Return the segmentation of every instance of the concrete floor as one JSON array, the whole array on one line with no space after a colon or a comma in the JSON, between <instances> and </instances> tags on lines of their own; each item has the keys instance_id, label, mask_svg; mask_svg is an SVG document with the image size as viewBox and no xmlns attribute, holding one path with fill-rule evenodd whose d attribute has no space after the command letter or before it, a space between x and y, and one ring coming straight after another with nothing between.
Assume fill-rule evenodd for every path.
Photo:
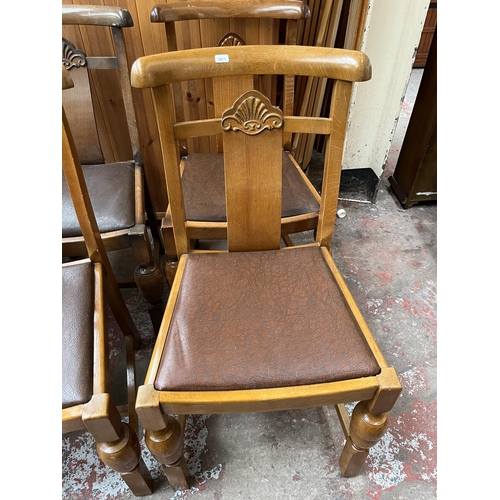
<instances>
[{"instance_id":1,"label":"concrete floor","mask_svg":"<svg viewBox=\"0 0 500 500\"><path fill-rule=\"evenodd\" d=\"M332 251L335 260L389 364L395 367L403 385L403 391L391 414L389 430L371 452L359 477L346 479L340 477L338 461L344 440L333 406L303 410L241 415L200 415L187 418L185 450L194 485L189 491L175 492L170 488L159 466L143 446L143 456L152 473L155 491L151 499L337 499L424 500L436 498L437 472L436 426L437 406L436 229L437 203L418 204L404 211L392 192L387 179L394 169L422 72L414 69L375 204L342 201L340 205L347 213L346 217L337 220ZM80 432L63 437L62 500L78 499L109 500L134 498L118 475L105 467L95 455L93 441L88 433ZM146 305L135 289L125 289L124 295L145 339L145 346L137 352L137 364L141 383L154 343L154 335ZM120 364L120 339L118 329L110 319L112 343L111 369L117 371ZM302 241L312 236L304 233L298 240ZM311 165L311 178L315 167Z\"/></svg>"}]
</instances>

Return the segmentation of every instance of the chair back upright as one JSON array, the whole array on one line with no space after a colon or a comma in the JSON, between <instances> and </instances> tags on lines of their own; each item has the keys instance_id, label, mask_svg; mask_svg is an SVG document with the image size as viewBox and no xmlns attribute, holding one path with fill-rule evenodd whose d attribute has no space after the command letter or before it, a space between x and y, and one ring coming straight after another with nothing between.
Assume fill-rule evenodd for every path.
<instances>
[{"instance_id":1,"label":"chair back upright","mask_svg":"<svg viewBox=\"0 0 500 500\"><path fill-rule=\"evenodd\" d=\"M88 255L91 261L103 263L108 270L109 261L101 239L94 213L84 178L79 155L76 145L73 132L69 124L65 107L63 101L62 116L62 167L75 208L76 213L82 230ZM62 66L63 76L63 90L74 89L74 83L72 78L64 65Z\"/></svg>"},{"instance_id":2,"label":"chair back upright","mask_svg":"<svg viewBox=\"0 0 500 500\"><path fill-rule=\"evenodd\" d=\"M192 137L223 134L224 160L229 251L248 251L278 249L280 244L282 143L283 133L310 133L326 135L324 174L316 242L320 245L330 248L334 225L342 162L346 123L353 83L370 79L372 71L368 57L363 52L319 47L285 46L244 46L194 49L139 58L133 65L131 79L133 87L152 88L164 162L164 168L171 207L174 232L178 255L189 253L189 246L186 231L188 224L197 224L185 218L181 180L178 164L177 142ZM184 122L177 122L172 85L178 82L201 78L233 77L247 74L258 75L303 75L330 78L334 81L329 118L286 116L257 90L251 89L244 93L218 118Z\"/></svg>"}]
</instances>

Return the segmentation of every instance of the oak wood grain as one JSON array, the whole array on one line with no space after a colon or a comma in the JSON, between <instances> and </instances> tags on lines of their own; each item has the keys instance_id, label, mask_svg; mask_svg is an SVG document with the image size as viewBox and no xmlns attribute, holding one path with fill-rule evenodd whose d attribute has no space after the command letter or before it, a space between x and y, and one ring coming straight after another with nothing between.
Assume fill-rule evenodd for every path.
<instances>
[{"instance_id":1,"label":"oak wood grain","mask_svg":"<svg viewBox=\"0 0 500 500\"><path fill-rule=\"evenodd\" d=\"M192 49L187 53L181 52L157 54L141 58L135 61L132 68L131 77L132 86L139 88L153 88L179 81L230 75L232 73L248 74L290 74L315 76L353 82L365 81L371 79L371 68L368 57L364 53L355 51L344 51L340 49L327 49L320 51L318 47L280 46L276 47L263 45L246 52L244 46L218 48ZM227 54L228 62L214 65L215 57ZM188 65L184 64L187 56L192 63Z\"/></svg>"}]
</instances>

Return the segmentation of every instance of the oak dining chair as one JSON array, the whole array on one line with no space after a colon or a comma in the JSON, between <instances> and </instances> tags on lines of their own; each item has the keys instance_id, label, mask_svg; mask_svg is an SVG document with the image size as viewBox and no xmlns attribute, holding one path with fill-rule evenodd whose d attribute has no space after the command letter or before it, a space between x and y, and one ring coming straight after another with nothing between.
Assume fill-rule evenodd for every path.
<instances>
[{"instance_id":1,"label":"oak dining chair","mask_svg":"<svg viewBox=\"0 0 500 500\"><path fill-rule=\"evenodd\" d=\"M72 34L77 40L62 39L62 60L74 83L74 88L63 93L63 101L72 130L103 242L108 252L131 248L135 269L132 282L136 284L144 298L153 306L161 305L163 298L163 275L159 263L159 241L155 257L155 234L159 240L158 223L152 209L147 210L149 200L132 97L123 30L133 26L132 16L125 8L117 7L82 5L62 5L62 24L65 29L72 27ZM63 177L62 188L62 228L63 256L72 258L86 256L85 242L66 183ZM84 48L82 28L93 29L92 34L102 47L112 47L112 55L86 55Z\"/></svg>"},{"instance_id":2,"label":"oak dining chair","mask_svg":"<svg viewBox=\"0 0 500 500\"><path fill-rule=\"evenodd\" d=\"M335 404L346 440L339 462L342 476L358 475L371 447L379 441L389 424L389 413L402 390L396 371L388 365L332 257L331 252L348 112L353 85L371 79L370 59L362 52L319 47L242 45L177 51L138 58L132 67L131 80L135 88L152 88L179 264L144 383L138 389L136 409L146 433L146 445L161 465L173 489L187 489L190 483L184 456L183 430L186 415L276 411ZM238 75L272 75L302 75L327 78L334 82L329 117L321 118L288 115L252 86L237 89L240 94L219 118L179 121L176 113L174 83L203 78L220 78L231 86ZM204 250L192 248L189 240L199 224L186 217L185 190L178 163L179 141L205 135L222 136L228 245L227 250ZM282 248L282 175L283 135L289 133L308 133L325 135L325 160L317 227L313 243ZM351 416L344 404L355 403Z\"/></svg>"},{"instance_id":3,"label":"oak dining chair","mask_svg":"<svg viewBox=\"0 0 500 500\"><path fill-rule=\"evenodd\" d=\"M79 430L87 430L96 442L97 454L106 465L118 472L135 495L147 495L152 493L152 483L150 474L142 458L138 436L139 424L135 408L136 387L135 370L135 347L140 345L141 339L116 281L99 232L76 148L63 106L62 153L63 171L82 232L89 258L62 264L62 435ZM108 304L123 334L126 353L126 371L123 382L127 390L128 405L118 407L110 391L108 329L107 324ZM72 88L73 82L63 65L63 91ZM122 418L122 414L128 418L128 423Z\"/></svg>"}]
</instances>

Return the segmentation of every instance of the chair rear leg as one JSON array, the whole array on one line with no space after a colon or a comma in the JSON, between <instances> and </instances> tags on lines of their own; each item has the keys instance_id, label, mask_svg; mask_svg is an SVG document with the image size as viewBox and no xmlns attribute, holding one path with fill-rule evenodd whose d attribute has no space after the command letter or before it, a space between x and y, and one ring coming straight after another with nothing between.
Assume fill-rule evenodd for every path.
<instances>
[{"instance_id":1,"label":"chair rear leg","mask_svg":"<svg viewBox=\"0 0 500 500\"><path fill-rule=\"evenodd\" d=\"M131 244L136 261L138 264L134 273L134 279L142 295L151 305L156 306L162 303L163 289L163 276L161 271L155 261L152 246L149 239L145 225L139 224L130 234Z\"/></svg>"},{"instance_id":2,"label":"chair rear leg","mask_svg":"<svg viewBox=\"0 0 500 500\"><path fill-rule=\"evenodd\" d=\"M150 228L154 239L160 241L161 237L160 236L159 226L158 222L152 201L150 193L147 182L144 182L144 193L145 209Z\"/></svg>"},{"instance_id":3,"label":"chair rear leg","mask_svg":"<svg viewBox=\"0 0 500 500\"><path fill-rule=\"evenodd\" d=\"M165 259L163 269L166 279L171 288L178 266L178 260L174 237L172 222L169 212L168 212L162 220L161 227L161 232L165 253Z\"/></svg>"},{"instance_id":4,"label":"chair rear leg","mask_svg":"<svg viewBox=\"0 0 500 500\"><path fill-rule=\"evenodd\" d=\"M128 424L122 421L118 410L108 393L95 395L90 402L85 405L82 419L85 426L97 443L97 452L102 461L109 467L119 473L136 497L149 495L153 492L151 475L141 456L139 440L136 433Z\"/></svg>"},{"instance_id":5,"label":"chair rear leg","mask_svg":"<svg viewBox=\"0 0 500 500\"><path fill-rule=\"evenodd\" d=\"M281 237L284 244L288 247L293 247L294 245L290 235L286 234L282 234Z\"/></svg>"}]
</instances>

